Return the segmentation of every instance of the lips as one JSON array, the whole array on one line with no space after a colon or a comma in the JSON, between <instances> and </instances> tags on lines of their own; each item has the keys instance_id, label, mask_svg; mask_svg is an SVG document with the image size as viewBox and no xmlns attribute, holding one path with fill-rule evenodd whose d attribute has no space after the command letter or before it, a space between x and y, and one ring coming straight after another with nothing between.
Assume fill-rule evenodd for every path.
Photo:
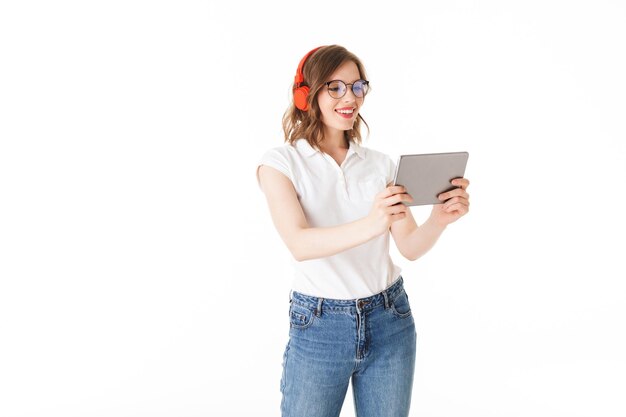
<instances>
[{"instance_id":1,"label":"lips","mask_svg":"<svg viewBox=\"0 0 626 417\"><path fill-rule=\"evenodd\" d=\"M348 119L352 118L354 114L355 108L350 107L347 107L343 108L335 109L335 111L339 116L343 118Z\"/></svg>"}]
</instances>

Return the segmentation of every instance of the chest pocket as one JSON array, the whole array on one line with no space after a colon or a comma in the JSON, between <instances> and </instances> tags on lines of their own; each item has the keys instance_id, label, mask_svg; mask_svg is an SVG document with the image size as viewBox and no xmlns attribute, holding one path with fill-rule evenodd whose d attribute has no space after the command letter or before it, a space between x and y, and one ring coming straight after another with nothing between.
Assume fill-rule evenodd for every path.
<instances>
[{"instance_id":1,"label":"chest pocket","mask_svg":"<svg viewBox=\"0 0 626 417\"><path fill-rule=\"evenodd\" d=\"M385 182L384 178L378 176L376 177L359 180L355 182L352 188L350 198L355 201L368 202L373 202L376 195L385 189Z\"/></svg>"}]
</instances>

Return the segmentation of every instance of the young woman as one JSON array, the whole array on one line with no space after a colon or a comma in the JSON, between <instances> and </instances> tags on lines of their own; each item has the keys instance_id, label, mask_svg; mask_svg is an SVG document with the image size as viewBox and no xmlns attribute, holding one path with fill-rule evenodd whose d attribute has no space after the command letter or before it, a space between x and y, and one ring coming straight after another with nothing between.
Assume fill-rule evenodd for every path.
<instances>
[{"instance_id":1,"label":"young woman","mask_svg":"<svg viewBox=\"0 0 626 417\"><path fill-rule=\"evenodd\" d=\"M294 258L295 275L292 285L289 310L290 323L289 338L283 357L283 370L280 386L282 394L281 410L283 417L339 417L349 382L352 378L355 412L358 417L407 417L410 405L416 350L416 331L400 268L389 257L389 232L403 257L415 261L431 248L448 225L467 213L469 208L468 180L460 177L452 181L458 188L440 195L443 204L434 205L429 219L418 228L409 208L402 203L412 199L401 186L388 186L393 180L395 165L391 158L383 153L361 146L361 123L366 124L360 113L369 86L363 65L355 55L338 45L318 47L307 54L298 67L294 84L294 101L284 115L283 124L286 144L269 150L261 158L257 172L258 183L266 197L273 223Z\"/></svg>"}]
</instances>

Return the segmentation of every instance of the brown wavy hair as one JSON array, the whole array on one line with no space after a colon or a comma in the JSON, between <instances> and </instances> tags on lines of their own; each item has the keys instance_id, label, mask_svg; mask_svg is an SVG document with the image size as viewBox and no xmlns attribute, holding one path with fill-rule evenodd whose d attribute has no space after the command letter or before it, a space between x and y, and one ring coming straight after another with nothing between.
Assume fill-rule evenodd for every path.
<instances>
[{"instance_id":1,"label":"brown wavy hair","mask_svg":"<svg viewBox=\"0 0 626 417\"><path fill-rule=\"evenodd\" d=\"M309 104L309 111L303 111L295 107L293 100L283 116L282 120L285 142L291 144L301 138L305 138L314 149L319 149L319 144L324 138L324 126L321 119L321 112L317 100L317 94L325 87L325 83L335 70L348 60L356 63L361 79L367 79L364 67L359 58L342 46L336 45L330 45L322 47L313 53L306 61L303 68L304 81L301 85L309 86L310 90L307 100ZM344 131L344 137L361 145L362 140L361 131L361 121L365 125L369 135L369 127L359 112L352 129ZM292 89L296 86L294 82Z\"/></svg>"}]
</instances>

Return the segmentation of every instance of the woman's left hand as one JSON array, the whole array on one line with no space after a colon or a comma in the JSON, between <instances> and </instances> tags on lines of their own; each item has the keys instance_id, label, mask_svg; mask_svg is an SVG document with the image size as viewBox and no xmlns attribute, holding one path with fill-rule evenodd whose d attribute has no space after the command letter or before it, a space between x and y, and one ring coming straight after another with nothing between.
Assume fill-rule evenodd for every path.
<instances>
[{"instance_id":1,"label":"woman's left hand","mask_svg":"<svg viewBox=\"0 0 626 417\"><path fill-rule=\"evenodd\" d=\"M469 195L466 190L469 185L469 181L464 178L456 178L451 181L452 185L459 187L450 191L443 193L437 197L441 200L446 202L442 204L435 204L430 215L430 219L442 226L446 226L449 224L454 222L464 215L468 213L469 209Z\"/></svg>"}]
</instances>

